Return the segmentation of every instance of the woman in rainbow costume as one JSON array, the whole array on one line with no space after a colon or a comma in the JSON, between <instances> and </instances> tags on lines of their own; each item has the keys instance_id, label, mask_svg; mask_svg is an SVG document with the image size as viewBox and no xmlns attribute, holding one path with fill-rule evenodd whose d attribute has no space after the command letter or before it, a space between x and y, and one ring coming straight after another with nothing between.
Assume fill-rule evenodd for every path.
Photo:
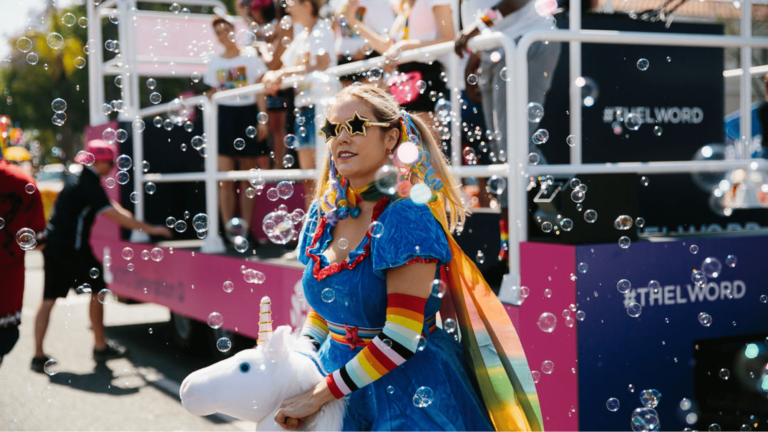
<instances>
[{"instance_id":1,"label":"woman in rainbow costume","mask_svg":"<svg viewBox=\"0 0 768 432\"><path fill-rule=\"evenodd\" d=\"M532 379L518 337L506 313L473 264L453 240L451 233L467 213L458 186L449 173L447 164L427 125L403 111L387 92L372 86L354 85L338 93L320 133L327 142L327 161L318 181L318 189L299 240L299 259L306 267L303 278L304 295L311 309L301 333L314 341L327 378L310 391L284 401L274 420L286 429L297 429L303 420L333 399L348 398L343 430L541 430L541 416ZM438 311L448 332L435 326Z\"/></svg>"}]
</instances>

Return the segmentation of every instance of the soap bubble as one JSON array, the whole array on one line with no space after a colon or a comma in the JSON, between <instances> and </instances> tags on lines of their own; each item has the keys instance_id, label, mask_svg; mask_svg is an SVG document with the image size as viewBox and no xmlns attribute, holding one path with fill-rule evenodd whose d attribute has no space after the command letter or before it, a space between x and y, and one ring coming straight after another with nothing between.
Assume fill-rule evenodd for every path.
<instances>
[{"instance_id":1,"label":"soap bubble","mask_svg":"<svg viewBox=\"0 0 768 432\"><path fill-rule=\"evenodd\" d=\"M216 312L211 312L208 317L207 322L209 326L210 327L214 329L218 329L222 326L224 321L223 317L220 313Z\"/></svg>"},{"instance_id":2,"label":"soap bubble","mask_svg":"<svg viewBox=\"0 0 768 432\"><path fill-rule=\"evenodd\" d=\"M723 380L728 380L730 377L730 371L726 368L721 368L721 370L719 372L719 377Z\"/></svg>"},{"instance_id":3,"label":"soap bubble","mask_svg":"<svg viewBox=\"0 0 768 432\"><path fill-rule=\"evenodd\" d=\"M587 223L595 223L598 217L598 215L596 211L591 209L587 209L584 214L584 218Z\"/></svg>"},{"instance_id":4,"label":"soap bubble","mask_svg":"<svg viewBox=\"0 0 768 432\"><path fill-rule=\"evenodd\" d=\"M32 229L28 228L21 228L16 234L16 241L22 250L30 250L35 248L37 244L36 237L36 233Z\"/></svg>"},{"instance_id":5,"label":"soap bubble","mask_svg":"<svg viewBox=\"0 0 768 432\"><path fill-rule=\"evenodd\" d=\"M691 245L689 249L689 251L693 254L697 254L699 250L699 247L696 245Z\"/></svg>"},{"instance_id":6,"label":"soap bubble","mask_svg":"<svg viewBox=\"0 0 768 432\"><path fill-rule=\"evenodd\" d=\"M152 260L156 262L160 262L163 258L164 257L164 253L162 249L158 247L154 247L150 252L150 257Z\"/></svg>"},{"instance_id":7,"label":"soap bubble","mask_svg":"<svg viewBox=\"0 0 768 432\"><path fill-rule=\"evenodd\" d=\"M711 326L712 322L712 317L708 314L704 312L701 312L698 316L698 320L700 324L706 327L707 327Z\"/></svg>"},{"instance_id":8,"label":"soap bubble","mask_svg":"<svg viewBox=\"0 0 768 432\"><path fill-rule=\"evenodd\" d=\"M105 289L100 290L97 296L99 302L103 304L111 303L114 298L114 294L109 289L105 288Z\"/></svg>"},{"instance_id":9,"label":"soap bubble","mask_svg":"<svg viewBox=\"0 0 768 432\"><path fill-rule=\"evenodd\" d=\"M637 62L637 68L641 71L646 71L649 67L649 62L648 60L644 58L640 58Z\"/></svg>"},{"instance_id":10,"label":"soap bubble","mask_svg":"<svg viewBox=\"0 0 768 432\"><path fill-rule=\"evenodd\" d=\"M35 65L37 64L39 60L39 56L36 53L32 52L28 54L27 53L26 60L30 65Z\"/></svg>"},{"instance_id":11,"label":"soap bubble","mask_svg":"<svg viewBox=\"0 0 768 432\"><path fill-rule=\"evenodd\" d=\"M123 259L127 260L131 260L132 259L134 255L134 251L129 247L125 247L122 251L122 255Z\"/></svg>"},{"instance_id":12,"label":"soap bubble","mask_svg":"<svg viewBox=\"0 0 768 432\"><path fill-rule=\"evenodd\" d=\"M83 69L86 65L86 60L82 57L76 57L74 60L74 65L79 69Z\"/></svg>"},{"instance_id":13,"label":"soap bubble","mask_svg":"<svg viewBox=\"0 0 768 432\"><path fill-rule=\"evenodd\" d=\"M492 193L499 195L503 193L507 186L507 182L505 178L494 175L488 181L488 187Z\"/></svg>"},{"instance_id":14,"label":"soap bubble","mask_svg":"<svg viewBox=\"0 0 768 432\"><path fill-rule=\"evenodd\" d=\"M635 318L637 318L642 312L642 306L635 302L631 302L633 303L629 303L626 307L626 310L629 316Z\"/></svg>"},{"instance_id":15,"label":"soap bubble","mask_svg":"<svg viewBox=\"0 0 768 432\"><path fill-rule=\"evenodd\" d=\"M421 408L425 408L433 402L434 398L434 393L432 389L428 387L423 386L418 388L413 398L413 402L415 406Z\"/></svg>"},{"instance_id":16,"label":"soap bubble","mask_svg":"<svg viewBox=\"0 0 768 432\"><path fill-rule=\"evenodd\" d=\"M31 51L33 44L31 40L26 37L22 37L17 40L17 41L16 45L19 50L24 53Z\"/></svg>"},{"instance_id":17,"label":"soap bubble","mask_svg":"<svg viewBox=\"0 0 768 432\"><path fill-rule=\"evenodd\" d=\"M198 232L206 232L208 229L208 225L209 219L207 215L203 213L198 213L193 219L193 228Z\"/></svg>"},{"instance_id":18,"label":"soap bubble","mask_svg":"<svg viewBox=\"0 0 768 432\"><path fill-rule=\"evenodd\" d=\"M175 224L174 227L175 231L180 232L178 233L185 232L187 228L187 226L186 222L182 220L178 220Z\"/></svg>"},{"instance_id":19,"label":"soap bubble","mask_svg":"<svg viewBox=\"0 0 768 432\"><path fill-rule=\"evenodd\" d=\"M702 271L696 270L694 269L692 272L691 279L694 283L696 285L702 286L706 285L707 281L707 278Z\"/></svg>"},{"instance_id":20,"label":"soap bubble","mask_svg":"<svg viewBox=\"0 0 768 432\"><path fill-rule=\"evenodd\" d=\"M552 374L552 373L554 369L554 364L553 362L549 360L545 360L541 365L541 372L547 374Z\"/></svg>"},{"instance_id":21,"label":"soap bubble","mask_svg":"<svg viewBox=\"0 0 768 432\"><path fill-rule=\"evenodd\" d=\"M538 153L532 152L528 154L528 164L533 165L537 165L540 161L540 156Z\"/></svg>"},{"instance_id":22,"label":"soap bubble","mask_svg":"<svg viewBox=\"0 0 768 432\"><path fill-rule=\"evenodd\" d=\"M537 145L541 145L547 142L549 138L549 132L545 129L539 129L533 134L532 138L532 142Z\"/></svg>"},{"instance_id":23,"label":"soap bubble","mask_svg":"<svg viewBox=\"0 0 768 432\"><path fill-rule=\"evenodd\" d=\"M257 116L257 122L260 124L266 124L268 121L268 114L264 112L260 112Z\"/></svg>"},{"instance_id":24,"label":"soap bubble","mask_svg":"<svg viewBox=\"0 0 768 432\"><path fill-rule=\"evenodd\" d=\"M54 112L62 112L66 111L67 107L67 105L66 101L60 98L57 98L52 101L51 107Z\"/></svg>"},{"instance_id":25,"label":"soap bubble","mask_svg":"<svg viewBox=\"0 0 768 432\"><path fill-rule=\"evenodd\" d=\"M369 232L372 238L379 238L383 235L384 229L384 225L381 223L377 221L373 221L369 226L368 232Z\"/></svg>"},{"instance_id":26,"label":"soap bubble","mask_svg":"<svg viewBox=\"0 0 768 432\"><path fill-rule=\"evenodd\" d=\"M544 109L541 104L534 102L530 102L527 107L527 111L528 121L534 123L539 123L542 119L544 115Z\"/></svg>"},{"instance_id":27,"label":"soap bubble","mask_svg":"<svg viewBox=\"0 0 768 432\"><path fill-rule=\"evenodd\" d=\"M287 199L292 196L294 192L294 188L292 184L288 181L280 181L276 187L278 194L279 198Z\"/></svg>"},{"instance_id":28,"label":"soap bubble","mask_svg":"<svg viewBox=\"0 0 768 432\"><path fill-rule=\"evenodd\" d=\"M634 131L638 130L642 124L642 119L639 114L633 113L629 113L626 117L624 122L627 128Z\"/></svg>"},{"instance_id":29,"label":"soap bubble","mask_svg":"<svg viewBox=\"0 0 768 432\"><path fill-rule=\"evenodd\" d=\"M231 293L234 289L234 283L230 281L225 281L223 284L223 290L228 293Z\"/></svg>"},{"instance_id":30,"label":"soap bubble","mask_svg":"<svg viewBox=\"0 0 768 432\"><path fill-rule=\"evenodd\" d=\"M631 217L627 215L619 215L614 222L615 229L620 230L628 230L633 226L633 221Z\"/></svg>"},{"instance_id":31,"label":"soap bubble","mask_svg":"<svg viewBox=\"0 0 768 432\"><path fill-rule=\"evenodd\" d=\"M63 48L64 44L64 39L59 33L53 32L47 36L46 41L49 47L55 50Z\"/></svg>"},{"instance_id":32,"label":"soap bubble","mask_svg":"<svg viewBox=\"0 0 768 432\"><path fill-rule=\"evenodd\" d=\"M440 279L434 279L431 285L431 294L433 297L442 298L445 294L447 290L447 284Z\"/></svg>"},{"instance_id":33,"label":"soap bubble","mask_svg":"<svg viewBox=\"0 0 768 432\"><path fill-rule=\"evenodd\" d=\"M619 246L623 249L627 249L630 247L631 243L631 239L627 236L624 236L620 237L618 242Z\"/></svg>"},{"instance_id":34,"label":"soap bubble","mask_svg":"<svg viewBox=\"0 0 768 432\"><path fill-rule=\"evenodd\" d=\"M734 255L728 255L726 258L726 265L732 268L733 268L736 266L737 262L737 257Z\"/></svg>"},{"instance_id":35,"label":"soap bubble","mask_svg":"<svg viewBox=\"0 0 768 432\"><path fill-rule=\"evenodd\" d=\"M44 365L44 372L50 376L53 376L60 372L61 368L59 363L56 359L50 358L52 359L47 360Z\"/></svg>"},{"instance_id":36,"label":"soap bubble","mask_svg":"<svg viewBox=\"0 0 768 432\"><path fill-rule=\"evenodd\" d=\"M708 257L703 261L701 266L701 270L707 277L712 278L717 278L720 274L722 270L722 265L720 261L716 258L712 257Z\"/></svg>"},{"instance_id":37,"label":"soap bubble","mask_svg":"<svg viewBox=\"0 0 768 432\"><path fill-rule=\"evenodd\" d=\"M650 408L655 408L658 404L662 395L658 390L652 389L648 389L650 390L645 390L641 391L639 397L641 402L645 407Z\"/></svg>"},{"instance_id":38,"label":"soap bubble","mask_svg":"<svg viewBox=\"0 0 768 432\"><path fill-rule=\"evenodd\" d=\"M543 331L547 333L552 333L555 328L557 323L557 319L555 315L549 312L545 312L540 315L537 323L539 328Z\"/></svg>"},{"instance_id":39,"label":"soap bubble","mask_svg":"<svg viewBox=\"0 0 768 432\"><path fill-rule=\"evenodd\" d=\"M235 149L238 150L243 150L245 147L245 143L244 139L240 138L236 138L233 143Z\"/></svg>"},{"instance_id":40,"label":"soap bubble","mask_svg":"<svg viewBox=\"0 0 768 432\"><path fill-rule=\"evenodd\" d=\"M622 279L618 281L617 286L618 291L623 294L627 292L631 289L631 284L629 280L625 279Z\"/></svg>"},{"instance_id":41,"label":"soap bubble","mask_svg":"<svg viewBox=\"0 0 768 432\"><path fill-rule=\"evenodd\" d=\"M127 155L121 155L117 158L116 162L117 168L121 171L126 171L132 167L132 159Z\"/></svg>"},{"instance_id":42,"label":"soap bubble","mask_svg":"<svg viewBox=\"0 0 768 432\"><path fill-rule=\"evenodd\" d=\"M334 301L336 296L335 291L333 288L326 288L322 290L321 294L321 298L324 302L329 303L333 302Z\"/></svg>"},{"instance_id":43,"label":"soap bubble","mask_svg":"<svg viewBox=\"0 0 768 432\"><path fill-rule=\"evenodd\" d=\"M160 103L162 100L162 96L157 92L152 92L149 97L149 99L151 103L156 105Z\"/></svg>"},{"instance_id":44,"label":"soap bubble","mask_svg":"<svg viewBox=\"0 0 768 432\"><path fill-rule=\"evenodd\" d=\"M221 337L223 338L218 339L217 344L216 342L217 349L221 352L228 352L232 347L232 343L230 339L225 337ZM210 316L209 318L209 326L210 324ZM217 327L210 326L216 329Z\"/></svg>"},{"instance_id":45,"label":"soap bubble","mask_svg":"<svg viewBox=\"0 0 768 432\"><path fill-rule=\"evenodd\" d=\"M620 407L620 401L616 398L609 398L606 403L606 406L609 411L614 412L618 411Z\"/></svg>"},{"instance_id":46,"label":"soap bubble","mask_svg":"<svg viewBox=\"0 0 768 432\"><path fill-rule=\"evenodd\" d=\"M266 215L263 220L262 227L270 240L274 243L279 244L286 244L292 240L295 234L294 224L289 212L277 210Z\"/></svg>"},{"instance_id":47,"label":"soap bubble","mask_svg":"<svg viewBox=\"0 0 768 432\"><path fill-rule=\"evenodd\" d=\"M564 218L560 223L560 225L563 230L563 231L568 232L572 230L573 228L573 221L569 218Z\"/></svg>"},{"instance_id":48,"label":"soap bubble","mask_svg":"<svg viewBox=\"0 0 768 432\"><path fill-rule=\"evenodd\" d=\"M150 195L153 195L156 191L156 185L152 182L147 182L145 185L145 192Z\"/></svg>"},{"instance_id":49,"label":"soap bubble","mask_svg":"<svg viewBox=\"0 0 768 432\"><path fill-rule=\"evenodd\" d=\"M638 432L642 431L647 432L651 432L660 430L660 423L658 414L653 408L637 408L633 413L631 419L631 426L633 431Z\"/></svg>"}]
</instances>

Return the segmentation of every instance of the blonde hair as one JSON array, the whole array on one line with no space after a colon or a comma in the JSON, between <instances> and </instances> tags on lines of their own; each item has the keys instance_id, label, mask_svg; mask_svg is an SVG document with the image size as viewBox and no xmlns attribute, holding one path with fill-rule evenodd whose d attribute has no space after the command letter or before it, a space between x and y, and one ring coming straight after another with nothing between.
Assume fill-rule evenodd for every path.
<instances>
[{"instance_id":1,"label":"blonde hair","mask_svg":"<svg viewBox=\"0 0 768 432\"><path fill-rule=\"evenodd\" d=\"M443 194L445 205L444 211L452 233L459 222L463 224L469 211L463 201L460 188L449 171L449 165L429 127L415 115L410 117L416 127L421 143L422 148L430 154L430 162L438 178L443 182L443 187L439 193ZM336 96L334 104L338 104L345 100L356 99L368 106L373 111L375 118L371 121L392 123L394 128L399 128L401 117L401 107L387 91L371 85L353 85L345 88ZM318 202L322 201L328 187L330 172L328 160L330 154L326 151L324 161L316 185L315 198ZM414 184L424 183L424 179L412 173L410 181Z\"/></svg>"}]
</instances>

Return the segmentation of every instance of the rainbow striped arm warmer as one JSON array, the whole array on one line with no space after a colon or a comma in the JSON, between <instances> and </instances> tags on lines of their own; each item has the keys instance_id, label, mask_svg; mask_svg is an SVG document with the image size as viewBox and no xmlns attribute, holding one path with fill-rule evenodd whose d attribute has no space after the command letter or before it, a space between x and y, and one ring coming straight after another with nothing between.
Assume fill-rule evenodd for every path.
<instances>
[{"instance_id":1,"label":"rainbow striped arm warmer","mask_svg":"<svg viewBox=\"0 0 768 432\"><path fill-rule=\"evenodd\" d=\"M327 322L316 312L311 307L301 332L301 336L305 336L311 339L314 345L316 350L318 350L327 337L329 333Z\"/></svg>"},{"instance_id":2,"label":"rainbow striped arm warmer","mask_svg":"<svg viewBox=\"0 0 768 432\"><path fill-rule=\"evenodd\" d=\"M343 367L326 377L326 382L334 397L338 399L377 380L411 358L416 352L419 340L417 336L422 334L424 323L424 312L427 299L404 294L389 294L384 328L368 345Z\"/></svg>"}]
</instances>

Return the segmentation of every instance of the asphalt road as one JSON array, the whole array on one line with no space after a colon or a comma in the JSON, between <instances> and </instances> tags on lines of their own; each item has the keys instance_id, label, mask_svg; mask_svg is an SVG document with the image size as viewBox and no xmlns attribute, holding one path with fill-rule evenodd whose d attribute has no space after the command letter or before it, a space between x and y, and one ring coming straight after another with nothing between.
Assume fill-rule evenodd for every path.
<instances>
[{"instance_id":1,"label":"asphalt road","mask_svg":"<svg viewBox=\"0 0 768 432\"><path fill-rule=\"evenodd\" d=\"M51 321L44 347L47 353L60 363L60 372L52 376L34 372L29 367L34 351L33 333L35 313L43 294L42 253L30 252L26 260L26 283L19 342L0 366L0 430L237 430L255 430L255 424L221 416L198 417L188 412L180 405L178 387L182 380L191 372L217 361L211 358L193 357L176 348L170 338L169 322L170 312L164 307L151 304L126 305L115 301L105 306L105 321L108 336L127 346L130 350L127 358L111 360L98 366L92 356L93 338L88 317L88 299L71 291L69 297L58 300L51 316Z\"/></svg>"}]
</instances>

